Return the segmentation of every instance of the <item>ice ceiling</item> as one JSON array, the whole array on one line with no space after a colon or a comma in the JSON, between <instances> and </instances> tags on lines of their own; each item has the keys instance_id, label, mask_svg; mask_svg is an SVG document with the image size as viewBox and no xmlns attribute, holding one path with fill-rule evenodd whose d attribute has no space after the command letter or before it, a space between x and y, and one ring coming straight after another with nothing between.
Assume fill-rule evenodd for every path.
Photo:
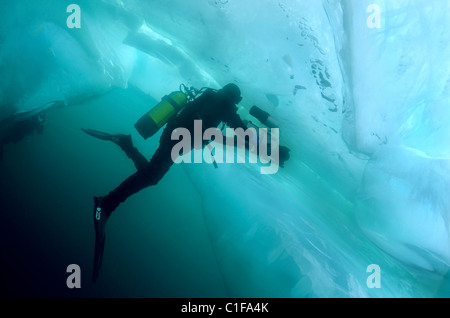
<instances>
[{"instance_id":1,"label":"ice ceiling","mask_svg":"<svg viewBox=\"0 0 450 318\"><path fill-rule=\"evenodd\" d=\"M251 0L77 1L81 11L81 28L68 28L66 8L74 1L3 1L1 5L0 54L2 74L9 74L0 79L0 119L50 109L61 101L68 108L117 88L135 87L157 100L183 83L197 87L209 86L217 88L230 82L238 83L244 96L239 113L246 118L251 105L259 105L279 121L282 143L290 146L292 158L285 169L275 176L261 178L254 167L225 167L211 176L211 170L189 165L185 170L202 193L205 217L212 233L211 237L230 289L236 294L245 289L270 289L275 294L294 296L370 296L374 292L365 286L366 266L377 260L387 268L383 295L411 296L415 273L404 274L404 265L443 277L450 264L449 214L450 166L450 2L446 0L388 0L258 1ZM380 8L380 28L370 28L367 21L372 12L367 10L373 3ZM251 278L243 287L233 274L237 271ZM388 257L398 260L399 264L388 268ZM213 193L209 191L211 184L216 185Z\"/></svg>"}]
</instances>

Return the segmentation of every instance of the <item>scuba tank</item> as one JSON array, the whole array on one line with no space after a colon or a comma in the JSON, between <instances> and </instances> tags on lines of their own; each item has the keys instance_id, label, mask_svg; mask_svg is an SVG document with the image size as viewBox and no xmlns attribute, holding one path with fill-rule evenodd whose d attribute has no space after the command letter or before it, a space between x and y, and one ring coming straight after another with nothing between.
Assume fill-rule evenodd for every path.
<instances>
[{"instance_id":1,"label":"scuba tank","mask_svg":"<svg viewBox=\"0 0 450 318\"><path fill-rule=\"evenodd\" d=\"M193 101L202 90L197 90L193 87L189 88L182 84L179 91L172 92L162 98L161 102L154 106L149 112L144 115L136 122L135 127L136 129L144 139L148 139L157 133L161 127L163 127L166 123L180 112L189 102Z\"/></svg>"},{"instance_id":2,"label":"scuba tank","mask_svg":"<svg viewBox=\"0 0 450 318\"><path fill-rule=\"evenodd\" d=\"M184 108L187 104L187 97L182 91L177 91L163 97L160 103L153 107L149 112L144 115L136 122L135 127L136 129L145 140L157 133L161 127L162 127L175 115Z\"/></svg>"}]
</instances>

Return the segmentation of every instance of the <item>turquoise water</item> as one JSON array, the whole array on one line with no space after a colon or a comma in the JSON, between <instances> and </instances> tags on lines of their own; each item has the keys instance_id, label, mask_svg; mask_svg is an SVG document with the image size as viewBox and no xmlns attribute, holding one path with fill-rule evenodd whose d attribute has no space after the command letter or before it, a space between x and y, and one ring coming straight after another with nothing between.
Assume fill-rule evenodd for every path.
<instances>
[{"instance_id":1,"label":"turquoise water","mask_svg":"<svg viewBox=\"0 0 450 318\"><path fill-rule=\"evenodd\" d=\"M6 75L0 82L1 120L30 110L39 111L51 101L60 101L65 106L47 109L44 133L27 135L20 143L6 143L0 167L1 216L0 232L2 296L61 297L449 297L448 182L448 129L448 75L427 56L447 57L446 11L425 1L413 6L401 1L381 6L387 19L381 31L350 27L366 20L366 3L362 1L321 1L314 2L264 1L255 9L253 1L135 1L124 4L117 1L80 2L83 23L80 30L66 29L66 2L49 0L40 2L3 2L0 33L2 69ZM230 82L240 85L244 98L238 113L244 118L253 120L247 111L255 104L270 112L280 123L280 143L291 148L291 158L276 175L260 175L260 164L219 164L218 170L206 163L174 165L160 183L129 198L114 213L109 222L103 266L97 283L91 283L95 231L92 222L93 195L105 195L136 170L133 164L113 143L100 141L86 135L80 128L90 128L107 132L132 134L133 142L148 159L157 148L160 133L144 141L132 125L162 97L182 84L217 87ZM67 265L78 264L81 269L81 289L66 288ZM381 288L369 288L367 267L373 263L381 268ZM405 40L405 34L419 37L414 41ZM415 45L426 41L426 49Z\"/></svg>"},{"instance_id":2,"label":"turquoise water","mask_svg":"<svg viewBox=\"0 0 450 318\"><path fill-rule=\"evenodd\" d=\"M346 199L302 163L291 164L276 176L263 179L252 166L221 166L216 170L210 165L175 165L158 186L145 189L128 200L114 213L108 225L107 244L100 279L94 285L90 280L92 268L94 234L91 216L92 196L106 194L134 171L134 166L115 145L92 138L83 133L80 128L91 127L111 131L130 132L143 153L150 156L157 146L158 136L145 142L130 128L149 102L126 91L117 89L91 102L48 112L44 135L30 135L23 143L6 145L2 171L1 188L4 195L5 217L2 227L6 288L2 290L11 296L166 297L333 297L410 297L418 294L422 297L435 296L442 282L439 276L420 272L405 266L381 251L363 235L352 215L354 203ZM383 268L382 289L371 291L365 287L367 265L375 262ZM80 265L82 276L82 289L70 290L65 286L66 266L73 263ZM250 174L250 178L223 181L234 169ZM303 182L289 180L294 175Z\"/></svg>"},{"instance_id":3,"label":"turquoise water","mask_svg":"<svg viewBox=\"0 0 450 318\"><path fill-rule=\"evenodd\" d=\"M189 297L210 296L217 297L226 295L224 284L219 272L201 213L201 204L198 194L180 166L175 166L157 188L142 191L124 204L108 224L108 238L101 279L94 286L91 282L94 235L91 212L93 204L92 196L105 194L110 191L135 170L134 165L111 143L103 143L84 134L80 128L90 127L114 129L126 132L134 124L135 116L147 107L141 101L119 90L104 96L95 102L47 113L47 124L43 136L33 135L20 144L6 146L2 169L1 189L4 194L5 220L2 224L2 247L6 249L3 259L10 270L3 271L7 284L3 285L8 295L25 296L98 296L127 297ZM67 264L78 263L82 272L82 289L70 291L65 285ZM136 142L149 158L158 143L156 137L147 143ZM115 115L121 118L121 123L116 127Z\"/></svg>"}]
</instances>

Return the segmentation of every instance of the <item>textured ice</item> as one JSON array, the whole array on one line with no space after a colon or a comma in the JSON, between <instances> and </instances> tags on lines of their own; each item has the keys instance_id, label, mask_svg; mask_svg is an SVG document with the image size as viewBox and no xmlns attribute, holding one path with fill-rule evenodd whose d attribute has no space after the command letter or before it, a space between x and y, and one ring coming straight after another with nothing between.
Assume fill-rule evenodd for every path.
<instances>
[{"instance_id":1,"label":"textured ice","mask_svg":"<svg viewBox=\"0 0 450 318\"><path fill-rule=\"evenodd\" d=\"M3 76L0 80L0 120L32 110L44 109L56 101L62 101L66 107L74 107L114 89L133 87L157 100L183 83L197 87L210 86L217 88L229 82L237 82L244 94L240 115L248 118L248 111L255 103L269 112L280 122L281 143L291 148L291 159L276 176L262 176L254 165L221 165L218 170L206 165L184 165L184 170L201 195L203 213L215 254L230 296L316 297L380 297L442 296L449 283L446 274L450 265L449 203L450 173L450 4L449 0L383 1L374 0L272 1L268 0L212 1L77 0L82 12L82 29L67 29L66 22L68 1L5 1L1 2L0 57ZM370 289L366 286L367 266L374 263L382 268L382 289ZM369 28L367 7L375 2L381 9L382 28Z\"/></svg>"}]
</instances>

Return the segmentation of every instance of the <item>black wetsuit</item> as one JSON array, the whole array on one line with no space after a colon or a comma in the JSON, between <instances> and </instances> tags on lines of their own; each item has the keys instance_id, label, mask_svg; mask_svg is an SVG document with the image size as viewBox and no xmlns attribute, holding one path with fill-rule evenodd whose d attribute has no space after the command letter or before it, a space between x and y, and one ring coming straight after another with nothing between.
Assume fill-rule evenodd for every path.
<instances>
[{"instance_id":1,"label":"black wetsuit","mask_svg":"<svg viewBox=\"0 0 450 318\"><path fill-rule=\"evenodd\" d=\"M203 129L217 127L222 122L233 128L247 128L237 113L237 107L232 103L228 101L219 93L208 88L203 94L191 103L190 103L173 119L168 123L161 136L158 148L149 162L140 154L136 148L132 146L128 149L124 149L127 154L134 162L138 170L137 172L128 178L118 187L103 198L102 206L105 212L109 215L123 202L130 196L149 186L157 184L169 170L173 163L171 155L172 149L179 141L177 140L171 140L171 135L174 129L183 127L189 130L192 137L194 133L194 121L201 119L203 124Z\"/></svg>"}]
</instances>

